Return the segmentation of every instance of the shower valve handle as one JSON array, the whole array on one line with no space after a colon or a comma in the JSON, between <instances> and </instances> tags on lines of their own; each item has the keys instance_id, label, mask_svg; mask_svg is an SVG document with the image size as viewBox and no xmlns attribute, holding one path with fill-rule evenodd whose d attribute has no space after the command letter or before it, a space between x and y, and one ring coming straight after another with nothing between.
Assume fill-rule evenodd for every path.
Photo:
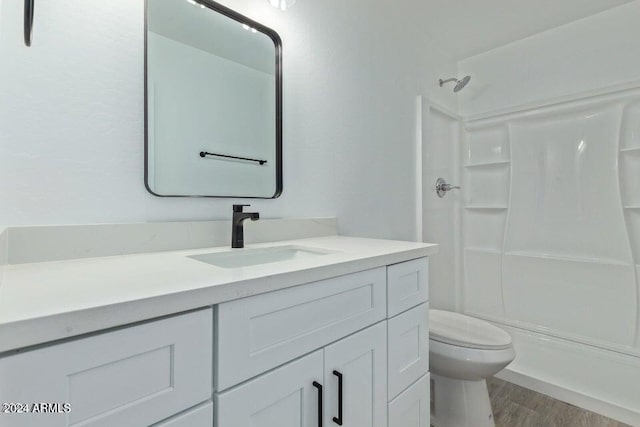
<instances>
[{"instance_id":1,"label":"shower valve handle","mask_svg":"<svg viewBox=\"0 0 640 427\"><path fill-rule=\"evenodd\" d=\"M448 192L455 189L460 189L460 186L456 186L449 184L442 178L438 178L436 182L436 189L437 195L441 198L443 198L446 194Z\"/></svg>"}]
</instances>

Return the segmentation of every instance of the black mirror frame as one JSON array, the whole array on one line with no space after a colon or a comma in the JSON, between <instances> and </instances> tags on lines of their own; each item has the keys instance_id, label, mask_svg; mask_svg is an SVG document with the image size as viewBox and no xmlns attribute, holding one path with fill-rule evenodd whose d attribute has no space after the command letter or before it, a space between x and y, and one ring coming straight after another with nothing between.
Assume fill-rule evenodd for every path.
<instances>
[{"instance_id":1,"label":"black mirror frame","mask_svg":"<svg viewBox=\"0 0 640 427\"><path fill-rule=\"evenodd\" d=\"M273 42L275 47L276 77L276 177L276 190L273 196L269 197L223 196L199 195L163 195L155 193L150 187L148 181L149 173L148 108L148 83L147 79L148 57L148 2L154 0L145 0L144 35L144 176L144 185L148 192L157 197L219 198L254 199L277 199L283 192L283 169L282 165L283 159L282 150L283 130L283 86L282 41L277 32L237 12L211 0L194 0L199 4L238 22L247 25L268 36Z\"/></svg>"}]
</instances>

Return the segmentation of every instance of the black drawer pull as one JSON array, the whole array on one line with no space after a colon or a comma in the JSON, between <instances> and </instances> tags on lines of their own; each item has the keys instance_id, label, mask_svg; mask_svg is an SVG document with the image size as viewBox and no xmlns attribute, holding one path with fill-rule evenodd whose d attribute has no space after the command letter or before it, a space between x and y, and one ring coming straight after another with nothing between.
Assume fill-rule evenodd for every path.
<instances>
[{"instance_id":1,"label":"black drawer pull","mask_svg":"<svg viewBox=\"0 0 640 427\"><path fill-rule=\"evenodd\" d=\"M24 0L24 42L27 47L31 46L33 28L34 14L34 4L35 0Z\"/></svg>"},{"instance_id":2,"label":"black drawer pull","mask_svg":"<svg viewBox=\"0 0 640 427\"><path fill-rule=\"evenodd\" d=\"M338 425L343 426L343 374L336 370L334 370L333 373L338 379L338 417L333 417L333 421Z\"/></svg>"},{"instance_id":3,"label":"black drawer pull","mask_svg":"<svg viewBox=\"0 0 640 427\"><path fill-rule=\"evenodd\" d=\"M321 384L315 381L314 380L313 385L318 391L318 427L322 427L323 425L323 394L322 392L323 388Z\"/></svg>"}]
</instances>

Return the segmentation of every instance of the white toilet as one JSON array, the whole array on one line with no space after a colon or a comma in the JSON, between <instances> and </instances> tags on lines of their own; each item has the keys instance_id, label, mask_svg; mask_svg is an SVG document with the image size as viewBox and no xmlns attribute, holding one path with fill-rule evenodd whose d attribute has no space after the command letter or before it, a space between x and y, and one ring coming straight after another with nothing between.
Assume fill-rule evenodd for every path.
<instances>
[{"instance_id":1,"label":"white toilet","mask_svg":"<svg viewBox=\"0 0 640 427\"><path fill-rule=\"evenodd\" d=\"M495 427L485 379L499 372L514 360L515 352L510 335L503 330L484 321L457 313L439 310L430 310L429 329L429 352L432 383L432 407L431 424L435 427Z\"/></svg>"}]
</instances>

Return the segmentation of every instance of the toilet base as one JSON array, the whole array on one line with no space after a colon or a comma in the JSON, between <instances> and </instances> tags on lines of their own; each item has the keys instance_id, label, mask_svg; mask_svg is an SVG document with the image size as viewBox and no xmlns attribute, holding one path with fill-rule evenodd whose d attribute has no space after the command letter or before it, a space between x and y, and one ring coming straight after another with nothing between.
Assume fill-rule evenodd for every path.
<instances>
[{"instance_id":1,"label":"toilet base","mask_svg":"<svg viewBox=\"0 0 640 427\"><path fill-rule=\"evenodd\" d=\"M440 376L432 373L431 377L433 384L431 424L435 427L495 427L489 396L485 380L474 381L454 379Z\"/></svg>"}]
</instances>

